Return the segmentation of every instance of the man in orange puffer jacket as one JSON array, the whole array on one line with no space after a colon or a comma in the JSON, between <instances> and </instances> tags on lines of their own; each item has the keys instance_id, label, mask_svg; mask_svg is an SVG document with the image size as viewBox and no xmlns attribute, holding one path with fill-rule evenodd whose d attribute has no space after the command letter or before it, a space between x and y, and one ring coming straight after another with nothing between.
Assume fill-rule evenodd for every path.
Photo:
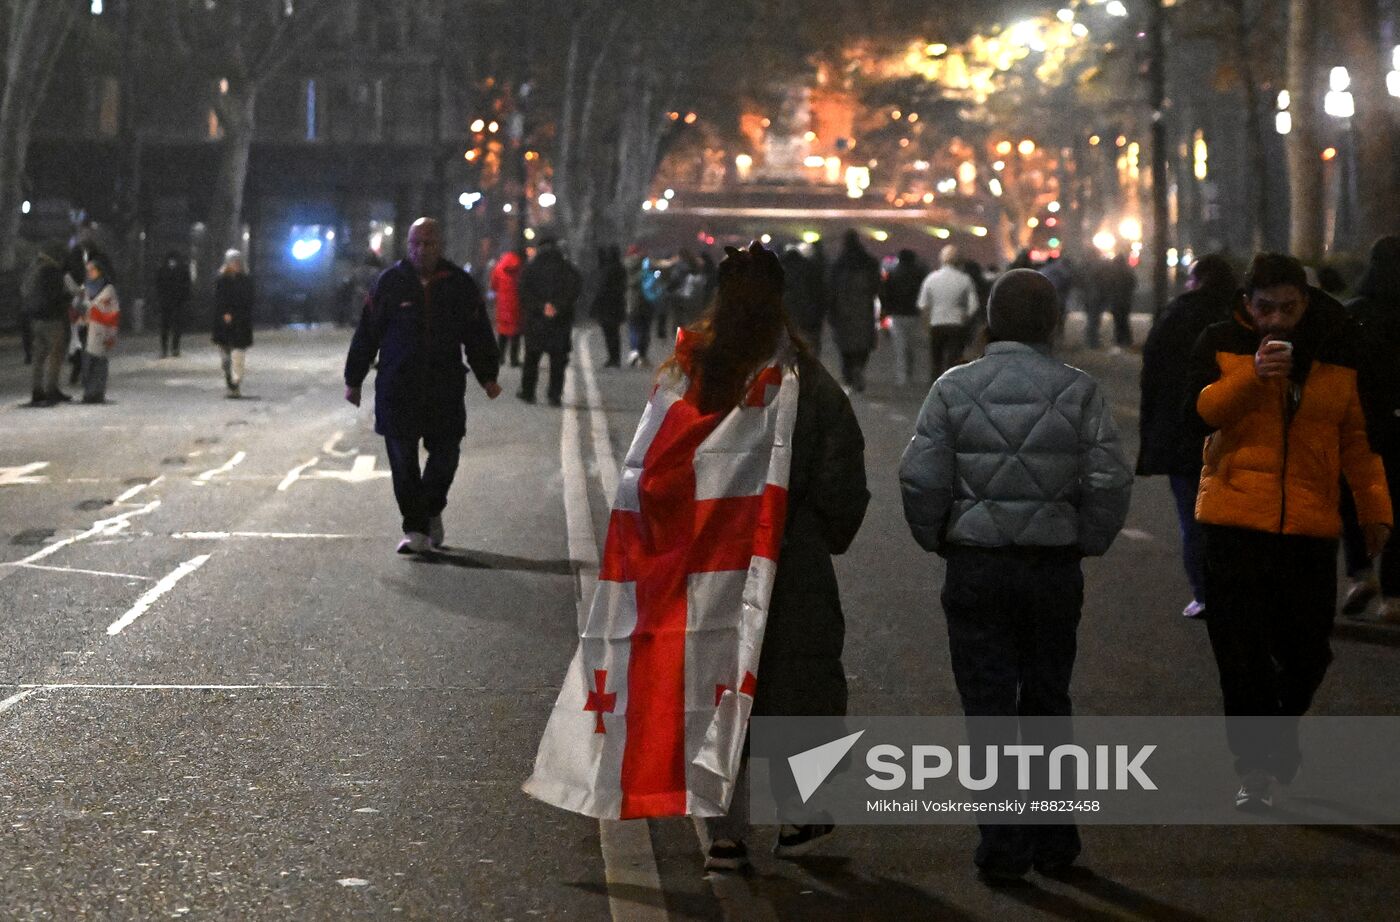
<instances>
[{"instance_id":1,"label":"man in orange puffer jacket","mask_svg":"<svg viewBox=\"0 0 1400 922\"><path fill-rule=\"evenodd\" d=\"M1343 474L1354 495L1369 547L1379 551L1389 536L1392 512L1381 459L1371 451L1356 382L1356 332L1339 303L1308 286L1302 264L1286 254L1259 254L1246 277L1244 299L1233 320L1210 326L1196 344L1189 373L1190 414L1207 435L1196 512L1206 540L1206 621L1219 672L1226 717L1275 718L1227 721L1229 741L1242 782L1235 805L1247 811L1271 808L1274 782L1291 782L1301 762L1297 736L1298 717L1306 712L1332 658L1329 641L1336 605L1339 480Z\"/></svg>"}]
</instances>

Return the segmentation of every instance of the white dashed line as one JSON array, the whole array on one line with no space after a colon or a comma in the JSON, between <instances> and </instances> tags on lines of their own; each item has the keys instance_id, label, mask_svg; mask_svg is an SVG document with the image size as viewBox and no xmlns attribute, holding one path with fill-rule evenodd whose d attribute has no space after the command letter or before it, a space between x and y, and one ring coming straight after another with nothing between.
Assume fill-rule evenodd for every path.
<instances>
[{"instance_id":1,"label":"white dashed line","mask_svg":"<svg viewBox=\"0 0 1400 922\"><path fill-rule=\"evenodd\" d=\"M119 578L129 580L151 581L152 577L116 572L69 567L49 566L37 564L3 564L7 566L14 566L29 569L53 572L72 573Z\"/></svg>"},{"instance_id":2,"label":"white dashed line","mask_svg":"<svg viewBox=\"0 0 1400 922\"><path fill-rule=\"evenodd\" d=\"M136 621L142 615L160 598L171 590L186 576L198 569L209 559L211 555L203 554L183 563L162 579L148 591L123 615L106 629L108 636L115 636Z\"/></svg>"},{"instance_id":3,"label":"white dashed line","mask_svg":"<svg viewBox=\"0 0 1400 922\"><path fill-rule=\"evenodd\" d=\"M322 533L299 533L224 531L205 531L201 532L181 532L171 534L172 538L182 540L211 540L250 539L295 540L303 539L322 540L354 539L362 536L346 534Z\"/></svg>"},{"instance_id":4,"label":"white dashed line","mask_svg":"<svg viewBox=\"0 0 1400 922\"><path fill-rule=\"evenodd\" d=\"M100 520L87 530L78 534L47 545L34 553L18 561L13 562L16 567L34 563L50 556L68 546L98 535L111 536L123 531L128 525L131 518L149 513L161 505L160 500L153 500L141 508L128 511L107 519ZM13 571L13 567L8 570L0 570L0 580Z\"/></svg>"},{"instance_id":5,"label":"white dashed line","mask_svg":"<svg viewBox=\"0 0 1400 922\"><path fill-rule=\"evenodd\" d=\"M132 499L145 490L160 483L164 480L164 475L161 475L148 482L134 486L128 490L117 496L113 502L115 504L124 503Z\"/></svg>"},{"instance_id":6,"label":"white dashed line","mask_svg":"<svg viewBox=\"0 0 1400 922\"><path fill-rule=\"evenodd\" d=\"M34 694L42 688L40 687L29 687L7 698L0 702L0 714L12 708L26 698Z\"/></svg>"},{"instance_id":7,"label":"white dashed line","mask_svg":"<svg viewBox=\"0 0 1400 922\"><path fill-rule=\"evenodd\" d=\"M319 456L313 458L294 468L286 475L276 488L278 492L284 492L290 488L300 477L302 473L310 467L316 465L319 461Z\"/></svg>"},{"instance_id":8,"label":"white dashed line","mask_svg":"<svg viewBox=\"0 0 1400 922\"><path fill-rule=\"evenodd\" d=\"M207 483L220 474L226 473L245 460L247 456L246 452L240 450L232 456L229 460L219 467L206 471L200 474L195 478L196 482L203 483Z\"/></svg>"}]
</instances>

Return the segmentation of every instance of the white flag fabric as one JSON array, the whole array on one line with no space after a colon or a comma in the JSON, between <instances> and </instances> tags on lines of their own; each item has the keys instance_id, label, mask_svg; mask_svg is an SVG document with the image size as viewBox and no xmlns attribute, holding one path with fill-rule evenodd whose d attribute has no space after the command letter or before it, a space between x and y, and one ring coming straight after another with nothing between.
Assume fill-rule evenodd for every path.
<instances>
[{"instance_id":1,"label":"white flag fabric","mask_svg":"<svg viewBox=\"0 0 1400 922\"><path fill-rule=\"evenodd\" d=\"M628 453L610 519L598 584L580 639L540 745L533 774L523 787L528 794L560 808L602 818L725 814L733 792L756 685L759 657L785 520L799 380L791 362L773 360L755 376L741 405L727 412L702 414L689 377L655 388Z\"/></svg>"}]
</instances>

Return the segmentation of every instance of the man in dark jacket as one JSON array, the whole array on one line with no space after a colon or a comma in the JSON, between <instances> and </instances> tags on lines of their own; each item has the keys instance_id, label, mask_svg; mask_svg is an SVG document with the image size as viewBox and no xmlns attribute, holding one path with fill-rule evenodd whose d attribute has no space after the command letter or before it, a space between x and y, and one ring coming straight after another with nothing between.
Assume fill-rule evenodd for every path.
<instances>
[{"instance_id":1,"label":"man in dark jacket","mask_svg":"<svg viewBox=\"0 0 1400 922\"><path fill-rule=\"evenodd\" d=\"M1238 299L1237 280L1226 258L1211 253L1194 262L1188 274L1185 293L1172 301L1154 325L1144 345L1140 385L1140 450L1136 472L1140 476L1167 475L1177 508L1185 569L1192 592L1192 600L1181 614L1193 619L1204 614L1204 559L1199 527L1195 519L1195 505L1201 470L1202 439L1182 410L1188 404L1187 369L1195 342L1209 325L1229 320Z\"/></svg>"},{"instance_id":2,"label":"man in dark jacket","mask_svg":"<svg viewBox=\"0 0 1400 922\"><path fill-rule=\"evenodd\" d=\"M520 288L521 307L525 345L525 356L520 390L516 397L527 403L534 403L540 362L543 355L548 354L551 363L546 395L551 406L561 406L565 370L569 356L576 303L581 289L581 276L559 249L555 238L544 237L535 256L522 272Z\"/></svg>"},{"instance_id":3,"label":"man in dark jacket","mask_svg":"<svg viewBox=\"0 0 1400 922\"><path fill-rule=\"evenodd\" d=\"M815 260L804 254L799 246L794 245L786 249L780 258L785 277L783 296L784 309L812 350L813 355L819 358L821 351L822 328L826 310L826 301L823 269Z\"/></svg>"},{"instance_id":4,"label":"man in dark jacket","mask_svg":"<svg viewBox=\"0 0 1400 922\"><path fill-rule=\"evenodd\" d=\"M912 249L899 250L897 263L882 283L880 298L882 319L888 318L895 355L895 383L900 386L906 385L910 379L916 351L922 351L921 321L918 300L922 284L930 270Z\"/></svg>"},{"instance_id":5,"label":"man in dark jacket","mask_svg":"<svg viewBox=\"0 0 1400 922\"><path fill-rule=\"evenodd\" d=\"M470 368L490 400L502 393L497 380L500 359L482 295L468 274L442 257L442 234L437 221L422 217L408 230L408 258L392 265L375 282L349 350L344 373L347 401L359 406L363 381L377 355L380 362L375 385L376 432L385 437L396 499L403 518L404 539L398 545L398 553L422 553L443 545L444 535L441 515L458 463L466 423L464 348ZM425 468L419 468L419 441L428 450Z\"/></svg>"},{"instance_id":6,"label":"man in dark jacket","mask_svg":"<svg viewBox=\"0 0 1400 922\"><path fill-rule=\"evenodd\" d=\"M156 302L160 317L161 358L170 355L179 356L185 309L191 295L192 283L188 261L176 250L170 250L166 255L157 273L155 284Z\"/></svg>"},{"instance_id":7,"label":"man in dark jacket","mask_svg":"<svg viewBox=\"0 0 1400 922\"><path fill-rule=\"evenodd\" d=\"M23 295L23 309L34 340L32 392L31 406L48 407L71 398L59 390L58 382L65 352L70 339L68 318L71 296L65 286L63 263L65 254L61 244L48 244L38 253L35 264L26 277Z\"/></svg>"},{"instance_id":8,"label":"man in dark jacket","mask_svg":"<svg viewBox=\"0 0 1400 922\"><path fill-rule=\"evenodd\" d=\"M607 358L603 368L618 368L621 363L621 345L620 328L625 318L628 281L618 246L601 247L598 252L598 263L590 288L589 310L592 318L601 327L607 351Z\"/></svg>"}]
</instances>

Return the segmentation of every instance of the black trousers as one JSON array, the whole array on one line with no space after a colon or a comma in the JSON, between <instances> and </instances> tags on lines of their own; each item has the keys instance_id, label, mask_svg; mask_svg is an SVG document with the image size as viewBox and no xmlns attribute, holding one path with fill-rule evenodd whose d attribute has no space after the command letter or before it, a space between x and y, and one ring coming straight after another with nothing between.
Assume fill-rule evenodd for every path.
<instances>
[{"instance_id":1,"label":"black trousers","mask_svg":"<svg viewBox=\"0 0 1400 922\"><path fill-rule=\"evenodd\" d=\"M402 518L402 531L426 534L429 529L429 519L441 514L446 505L448 492L453 481L460 457L460 438L426 436L421 440L427 452L427 459L421 470L419 462L419 439L386 437L386 446L391 469L393 489Z\"/></svg>"},{"instance_id":2,"label":"black trousers","mask_svg":"<svg viewBox=\"0 0 1400 922\"><path fill-rule=\"evenodd\" d=\"M176 354L180 353L180 341L183 330L184 312L184 304L160 304L160 338L162 355L172 352Z\"/></svg>"},{"instance_id":3,"label":"black trousers","mask_svg":"<svg viewBox=\"0 0 1400 922\"><path fill-rule=\"evenodd\" d=\"M499 355L502 361L506 361L508 357L510 367L518 367L520 363L520 350L521 334L508 334L498 333L497 338Z\"/></svg>"},{"instance_id":4,"label":"black trousers","mask_svg":"<svg viewBox=\"0 0 1400 922\"><path fill-rule=\"evenodd\" d=\"M1205 524L1206 590L1206 622L1220 677L1228 739L1238 774L1265 770L1286 783L1292 780L1302 759L1298 746L1298 718L1307 711L1332 659L1330 636L1334 620L1337 588L1337 541L1328 539L1276 534Z\"/></svg>"},{"instance_id":5,"label":"black trousers","mask_svg":"<svg viewBox=\"0 0 1400 922\"><path fill-rule=\"evenodd\" d=\"M620 366L621 356L621 346L620 323L611 323L601 322L600 326L607 351L607 366Z\"/></svg>"},{"instance_id":6,"label":"black trousers","mask_svg":"<svg viewBox=\"0 0 1400 922\"><path fill-rule=\"evenodd\" d=\"M958 548L950 550L941 600L947 620L954 677L968 722L969 742L975 755L984 756L986 746L1015 744L1044 745L1047 751L1073 738L1069 689L1077 648L1077 631L1083 600L1083 579L1078 550L1070 548ZM1022 874L1033 864L1043 866L1073 862L1082 848L1076 825L1006 825L979 824L981 839L973 860L980 868ZM1017 798L1014 769L1003 760L997 784L988 794L994 800ZM1030 717L1039 718L1032 724L1018 720ZM985 765L973 767L980 777Z\"/></svg>"},{"instance_id":7,"label":"black trousers","mask_svg":"<svg viewBox=\"0 0 1400 922\"><path fill-rule=\"evenodd\" d=\"M568 362L568 351L562 350L545 352L527 347L521 379L521 392L533 400L536 392L541 358L546 353L549 357L549 377L547 387L547 395L551 401L558 401L562 396L565 372Z\"/></svg>"},{"instance_id":8,"label":"black trousers","mask_svg":"<svg viewBox=\"0 0 1400 922\"><path fill-rule=\"evenodd\" d=\"M935 380L960 361L965 344L966 333L964 327L960 325L937 324L929 327L929 340L931 363L930 381Z\"/></svg>"}]
</instances>

